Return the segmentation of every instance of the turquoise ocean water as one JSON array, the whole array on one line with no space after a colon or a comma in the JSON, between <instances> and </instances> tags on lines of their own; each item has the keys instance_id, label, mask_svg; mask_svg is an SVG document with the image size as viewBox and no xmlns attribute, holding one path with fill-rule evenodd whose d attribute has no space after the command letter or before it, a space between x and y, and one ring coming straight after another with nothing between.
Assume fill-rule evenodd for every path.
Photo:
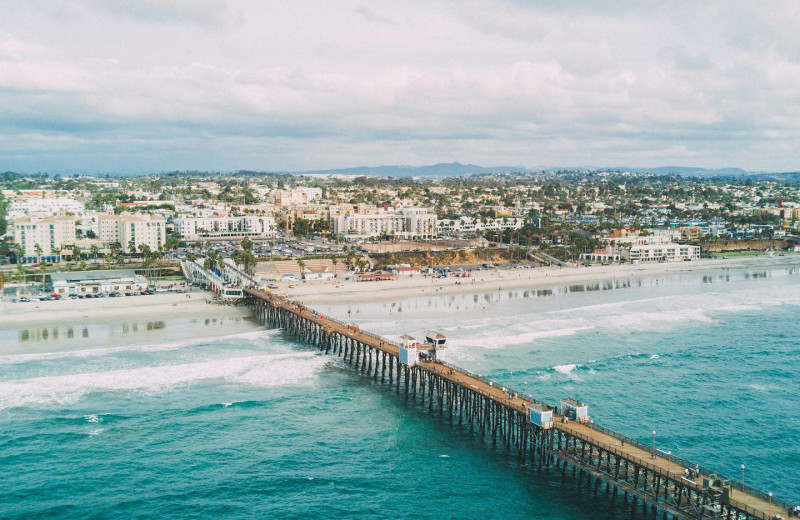
<instances>
[{"instance_id":1,"label":"turquoise ocean water","mask_svg":"<svg viewBox=\"0 0 800 520\"><path fill-rule=\"evenodd\" d=\"M221 323L178 320L145 324L94 325L69 331L64 328L0 331L0 518L482 518L615 519L639 517L625 505L593 493L568 475L520 467L514 457L488 447L464 430L395 396L393 390L356 375L333 359L247 321ZM379 304L321 305L316 308L389 336L437 330L449 335L451 361L552 402L570 395L588 402L595 421L650 443L655 428L657 447L739 478L744 462L747 482L790 499L800 499L800 402L799 398L800 271L783 267L682 275L472 295L432 296Z\"/></svg>"}]
</instances>

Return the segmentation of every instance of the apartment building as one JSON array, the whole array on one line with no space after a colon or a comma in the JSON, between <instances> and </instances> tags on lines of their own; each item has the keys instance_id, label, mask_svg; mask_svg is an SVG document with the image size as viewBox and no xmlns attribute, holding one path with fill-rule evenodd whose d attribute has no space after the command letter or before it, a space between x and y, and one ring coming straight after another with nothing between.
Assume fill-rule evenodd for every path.
<instances>
[{"instance_id":1,"label":"apartment building","mask_svg":"<svg viewBox=\"0 0 800 520\"><path fill-rule=\"evenodd\" d=\"M151 250L155 251L163 247L166 241L165 219L160 215L141 214L143 215L122 214L120 215L101 215L97 216L99 232L97 236L100 241L108 244L119 243L125 253L136 252L129 249L132 241L134 246L137 251L140 245L147 245Z\"/></svg>"},{"instance_id":2,"label":"apartment building","mask_svg":"<svg viewBox=\"0 0 800 520\"><path fill-rule=\"evenodd\" d=\"M437 215L428 208L404 208L395 211L387 210L369 214L361 214L348 211L331 217L332 233L350 239L378 237L383 235L406 239L426 239L438 236Z\"/></svg>"},{"instance_id":3,"label":"apartment building","mask_svg":"<svg viewBox=\"0 0 800 520\"><path fill-rule=\"evenodd\" d=\"M216 216L193 217L184 216L174 220L175 232L186 241L207 240L237 240L247 237L254 239L270 239L274 237L276 224L274 217L249 215L239 216Z\"/></svg>"},{"instance_id":4,"label":"apartment building","mask_svg":"<svg viewBox=\"0 0 800 520\"><path fill-rule=\"evenodd\" d=\"M689 260L698 260L700 257L700 247L698 246L670 243L664 244L634 245L628 249L622 249L620 252L621 257L632 262L640 262L644 263Z\"/></svg>"},{"instance_id":5,"label":"apartment building","mask_svg":"<svg viewBox=\"0 0 800 520\"><path fill-rule=\"evenodd\" d=\"M521 217L476 218L463 216L458 219L444 219L438 222L439 232L444 233L474 233L480 231L501 231L509 229L520 229L524 224L525 219Z\"/></svg>"},{"instance_id":6,"label":"apartment building","mask_svg":"<svg viewBox=\"0 0 800 520\"><path fill-rule=\"evenodd\" d=\"M289 190L278 190L275 194L275 202L281 207L312 203L321 200L323 192L321 188L309 187L299 187Z\"/></svg>"},{"instance_id":7,"label":"apartment building","mask_svg":"<svg viewBox=\"0 0 800 520\"><path fill-rule=\"evenodd\" d=\"M324 204L300 204L287 207L282 207L279 212L279 219L283 224L284 228L288 231L293 231L296 220L301 219L313 222L324 221L328 221L331 216L331 206Z\"/></svg>"},{"instance_id":8,"label":"apartment building","mask_svg":"<svg viewBox=\"0 0 800 520\"><path fill-rule=\"evenodd\" d=\"M52 216L62 216L68 214L80 215L84 210L84 205L80 202L71 198L61 197L54 198L32 198L24 200L16 200L11 202L8 207L8 217L11 219L21 218L29 215Z\"/></svg>"},{"instance_id":9,"label":"apartment building","mask_svg":"<svg viewBox=\"0 0 800 520\"><path fill-rule=\"evenodd\" d=\"M15 219L12 224L15 243L22 247L22 262L28 262L41 260L54 261L60 260L60 251L75 244L76 236L76 218L72 216L60 216L56 217L26 217ZM37 244L41 249L41 259L37 252Z\"/></svg>"}]
</instances>

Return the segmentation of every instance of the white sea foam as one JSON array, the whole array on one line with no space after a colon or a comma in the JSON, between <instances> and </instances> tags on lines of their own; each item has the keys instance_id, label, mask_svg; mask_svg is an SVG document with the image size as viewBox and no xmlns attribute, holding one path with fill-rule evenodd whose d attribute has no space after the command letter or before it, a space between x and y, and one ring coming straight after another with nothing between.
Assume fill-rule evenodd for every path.
<instances>
[{"instance_id":1,"label":"white sea foam","mask_svg":"<svg viewBox=\"0 0 800 520\"><path fill-rule=\"evenodd\" d=\"M657 354L654 354L650 356L650 359L658 359L661 357Z\"/></svg>"},{"instance_id":2,"label":"white sea foam","mask_svg":"<svg viewBox=\"0 0 800 520\"><path fill-rule=\"evenodd\" d=\"M102 418L95 414L91 414L91 415L84 416L87 422L92 423L99 423L104 422Z\"/></svg>"},{"instance_id":3,"label":"white sea foam","mask_svg":"<svg viewBox=\"0 0 800 520\"><path fill-rule=\"evenodd\" d=\"M91 430L89 433L90 436L96 436L103 432L106 429L102 428L96 428L98 429Z\"/></svg>"},{"instance_id":4,"label":"white sea foam","mask_svg":"<svg viewBox=\"0 0 800 520\"><path fill-rule=\"evenodd\" d=\"M24 354L5 355L0 358L0 364L10 364L70 358L83 358L114 355L127 352L156 352L177 350L212 342L221 342L233 340L242 340L253 341L269 337L281 332L275 328L270 330L261 330L208 338L194 338L178 341L155 344L133 345L114 347L94 348L66 351Z\"/></svg>"},{"instance_id":5,"label":"white sea foam","mask_svg":"<svg viewBox=\"0 0 800 520\"><path fill-rule=\"evenodd\" d=\"M237 383L267 387L306 384L313 380L318 370L327 362L327 358L313 352L234 357L227 359L215 359L183 364L152 366L131 369L53 376L0 382L0 409L22 406L51 405L62 405L72 403L93 392L114 391L139 392L145 394L154 394L167 391L180 385L187 385L206 380L222 379Z\"/></svg>"},{"instance_id":6,"label":"white sea foam","mask_svg":"<svg viewBox=\"0 0 800 520\"><path fill-rule=\"evenodd\" d=\"M565 375L571 375L573 371L577 368L578 364L566 364L564 365L557 365L553 367L555 371Z\"/></svg>"},{"instance_id":7,"label":"white sea foam","mask_svg":"<svg viewBox=\"0 0 800 520\"><path fill-rule=\"evenodd\" d=\"M450 341L454 346L467 347L478 347L488 349L500 349L507 346L525 344L540 339L571 336L583 331L592 329L594 326L580 326L574 327L546 330L539 330L527 332L519 334L487 336L478 338L460 339L454 339Z\"/></svg>"}]
</instances>

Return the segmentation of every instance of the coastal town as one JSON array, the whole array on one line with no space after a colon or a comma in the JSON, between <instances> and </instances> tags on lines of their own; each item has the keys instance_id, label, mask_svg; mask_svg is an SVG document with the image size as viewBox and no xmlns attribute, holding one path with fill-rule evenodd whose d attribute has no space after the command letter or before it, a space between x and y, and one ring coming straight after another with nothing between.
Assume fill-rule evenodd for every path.
<instances>
[{"instance_id":1,"label":"coastal town","mask_svg":"<svg viewBox=\"0 0 800 520\"><path fill-rule=\"evenodd\" d=\"M298 175L239 172L235 175L188 172L129 177L24 175L8 172L0 175L0 276L5 298L12 300L122 296L186 288L188 264L196 265L203 286L230 297L241 293L222 290L231 284L290 290L300 281L373 281L417 276L468 278L473 270L522 269L661 264L753 255L779 256L800 250L800 185L790 180L681 177L617 171L544 171L536 174L507 172L435 178L402 178L325 174Z\"/></svg>"}]
</instances>

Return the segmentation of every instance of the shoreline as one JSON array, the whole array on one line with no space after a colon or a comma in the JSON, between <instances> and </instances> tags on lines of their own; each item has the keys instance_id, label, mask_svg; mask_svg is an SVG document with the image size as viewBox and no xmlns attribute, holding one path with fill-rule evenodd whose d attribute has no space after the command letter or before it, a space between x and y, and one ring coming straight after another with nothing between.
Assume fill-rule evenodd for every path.
<instances>
[{"instance_id":1,"label":"shoreline","mask_svg":"<svg viewBox=\"0 0 800 520\"><path fill-rule=\"evenodd\" d=\"M0 302L0 330L39 325L79 325L97 323L104 323L121 318L148 321L201 317L224 318L243 318L251 316L251 310L245 306L221 305L209 303L214 294L203 291L195 290L184 294L176 293L80 300L49 301L20 303Z\"/></svg>"},{"instance_id":2,"label":"shoreline","mask_svg":"<svg viewBox=\"0 0 800 520\"><path fill-rule=\"evenodd\" d=\"M378 281L362 282L337 280L299 282L294 289L278 289L280 295L309 304L338 304L371 303L424 296L436 296L490 292L499 290L537 288L547 288L552 286L621 279L631 279L696 272L731 270L800 268L800 255L790 254L784 257L768 257L764 256L723 259L706 259L689 262L675 262L633 265L621 265L561 268L557 267L522 269L472 271L472 277L435 279L421 276L403 277L390 281Z\"/></svg>"},{"instance_id":3,"label":"shoreline","mask_svg":"<svg viewBox=\"0 0 800 520\"><path fill-rule=\"evenodd\" d=\"M473 277L436 279L422 276L403 277L390 281L371 282L337 279L332 280L300 282L292 289L283 287L277 291L281 295L308 305L328 304L378 303L424 296L441 296L483 293L501 290L550 288L556 286L687 273L731 270L800 268L800 254L790 254L784 257L769 257L765 256L635 265L621 265L560 268L556 267L521 269L473 271ZM112 298L15 303L0 301L0 331L39 325L78 325L107 322L121 318L140 320L165 320L187 318L245 318L253 315L247 306L210 304L214 294L209 292L195 290L185 294L175 293Z\"/></svg>"}]
</instances>

